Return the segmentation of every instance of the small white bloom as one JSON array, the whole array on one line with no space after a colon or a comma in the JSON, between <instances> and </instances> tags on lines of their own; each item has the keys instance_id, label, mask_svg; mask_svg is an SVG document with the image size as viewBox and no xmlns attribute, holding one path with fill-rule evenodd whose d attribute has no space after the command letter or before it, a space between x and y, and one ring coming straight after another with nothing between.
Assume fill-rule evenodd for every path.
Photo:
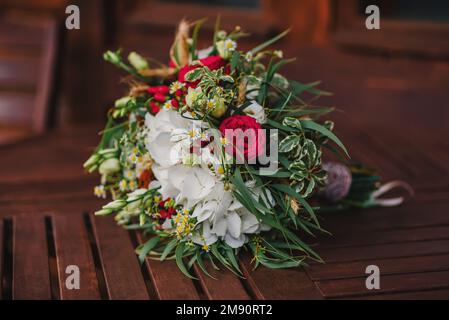
<instances>
[{"instance_id":1,"label":"small white bloom","mask_svg":"<svg viewBox=\"0 0 449 320\"><path fill-rule=\"evenodd\" d=\"M163 104L163 108L166 110L170 110L172 108L172 104L170 100L168 101L167 101Z\"/></svg>"},{"instance_id":2,"label":"small white bloom","mask_svg":"<svg viewBox=\"0 0 449 320\"><path fill-rule=\"evenodd\" d=\"M136 178L135 171L130 169L126 169L123 173L123 176L128 180L132 180Z\"/></svg>"},{"instance_id":3,"label":"small white bloom","mask_svg":"<svg viewBox=\"0 0 449 320\"><path fill-rule=\"evenodd\" d=\"M220 56L224 59L229 59L234 51L235 51L237 47L237 43L231 39L227 39L225 40L221 40L216 43L216 47Z\"/></svg>"},{"instance_id":4,"label":"small white bloom","mask_svg":"<svg viewBox=\"0 0 449 320\"><path fill-rule=\"evenodd\" d=\"M235 51L235 50L237 47L237 43L234 41L230 39L226 39L224 43L225 47L228 51Z\"/></svg>"},{"instance_id":5,"label":"small white bloom","mask_svg":"<svg viewBox=\"0 0 449 320\"><path fill-rule=\"evenodd\" d=\"M104 186L105 185L100 185L95 187L94 188L94 195L98 197L98 198L102 198L105 199L106 197L106 192Z\"/></svg>"},{"instance_id":6,"label":"small white bloom","mask_svg":"<svg viewBox=\"0 0 449 320\"><path fill-rule=\"evenodd\" d=\"M280 59L284 58L283 57L283 51L281 50L275 50L273 53L274 56Z\"/></svg>"},{"instance_id":7,"label":"small white bloom","mask_svg":"<svg viewBox=\"0 0 449 320\"><path fill-rule=\"evenodd\" d=\"M124 179L122 179L119 183L119 188L121 192L122 190L122 192L127 190L127 181Z\"/></svg>"},{"instance_id":8,"label":"small white bloom","mask_svg":"<svg viewBox=\"0 0 449 320\"><path fill-rule=\"evenodd\" d=\"M178 82L180 81L177 81L173 82L170 86L170 93L173 94L177 91L183 88L184 87L184 83Z\"/></svg>"},{"instance_id":9,"label":"small white bloom","mask_svg":"<svg viewBox=\"0 0 449 320\"><path fill-rule=\"evenodd\" d=\"M247 62L251 62L252 61L254 57L252 52L250 51L248 51L245 55L245 59Z\"/></svg>"}]
</instances>

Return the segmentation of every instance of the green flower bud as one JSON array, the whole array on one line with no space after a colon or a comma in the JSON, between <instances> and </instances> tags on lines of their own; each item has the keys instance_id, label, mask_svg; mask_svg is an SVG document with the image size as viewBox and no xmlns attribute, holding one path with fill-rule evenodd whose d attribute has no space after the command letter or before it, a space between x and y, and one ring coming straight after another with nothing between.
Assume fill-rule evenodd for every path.
<instances>
[{"instance_id":1,"label":"green flower bud","mask_svg":"<svg viewBox=\"0 0 449 320\"><path fill-rule=\"evenodd\" d=\"M145 59L141 56L135 52L131 52L128 57L128 60L133 67L137 70L149 69L149 65L146 59Z\"/></svg>"},{"instance_id":2,"label":"green flower bud","mask_svg":"<svg viewBox=\"0 0 449 320\"><path fill-rule=\"evenodd\" d=\"M115 173L119 171L120 169L120 163L118 159L114 158L111 158L106 160L102 163L101 164L99 168L99 173L103 175L106 175Z\"/></svg>"},{"instance_id":3,"label":"green flower bud","mask_svg":"<svg viewBox=\"0 0 449 320\"><path fill-rule=\"evenodd\" d=\"M96 211L94 214L97 216L107 215L112 214L113 211L111 210L105 209L101 209L103 210Z\"/></svg>"},{"instance_id":4,"label":"green flower bud","mask_svg":"<svg viewBox=\"0 0 449 320\"><path fill-rule=\"evenodd\" d=\"M89 168L95 165L100 159L99 155L95 153L96 154L91 155L89 158L83 165L84 168Z\"/></svg>"},{"instance_id":5,"label":"green flower bud","mask_svg":"<svg viewBox=\"0 0 449 320\"><path fill-rule=\"evenodd\" d=\"M124 200L119 199L114 201L113 201L104 206L103 207L102 209L110 210L114 211L121 210L125 205L126 207L127 202Z\"/></svg>"},{"instance_id":6,"label":"green flower bud","mask_svg":"<svg viewBox=\"0 0 449 320\"><path fill-rule=\"evenodd\" d=\"M104 60L105 60L114 64L119 64L121 62L121 58L119 54L115 52L110 51L106 51L103 56Z\"/></svg>"},{"instance_id":7,"label":"green flower bud","mask_svg":"<svg viewBox=\"0 0 449 320\"><path fill-rule=\"evenodd\" d=\"M125 108L130 101L134 99L133 98L128 96L125 96L115 101L115 107L118 108Z\"/></svg>"}]
</instances>

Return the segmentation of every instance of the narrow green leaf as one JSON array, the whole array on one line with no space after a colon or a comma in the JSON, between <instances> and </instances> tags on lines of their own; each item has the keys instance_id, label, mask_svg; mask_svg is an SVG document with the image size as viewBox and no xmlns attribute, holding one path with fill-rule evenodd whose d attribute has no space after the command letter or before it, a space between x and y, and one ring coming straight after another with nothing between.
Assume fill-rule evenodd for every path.
<instances>
[{"instance_id":1,"label":"narrow green leaf","mask_svg":"<svg viewBox=\"0 0 449 320\"><path fill-rule=\"evenodd\" d=\"M348 152L345 146L335 134L323 126L313 121L309 120L302 120L301 122L304 128L307 129L311 130L316 131L327 137L339 146L345 153L348 157L350 157Z\"/></svg>"},{"instance_id":2,"label":"narrow green leaf","mask_svg":"<svg viewBox=\"0 0 449 320\"><path fill-rule=\"evenodd\" d=\"M138 249L139 256L138 257L141 264L143 264L147 255L158 243L160 239L158 238L160 237L153 237L153 238L147 241L144 245L139 248Z\"/></svg>"}]
</instances>

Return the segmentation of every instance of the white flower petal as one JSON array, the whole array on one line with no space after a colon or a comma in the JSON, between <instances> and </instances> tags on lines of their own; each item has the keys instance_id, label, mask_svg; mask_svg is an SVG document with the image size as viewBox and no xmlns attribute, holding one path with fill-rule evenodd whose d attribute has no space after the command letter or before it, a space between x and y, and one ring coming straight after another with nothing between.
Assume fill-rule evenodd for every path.
<instances>
[{"instance_id":1,"label":"white flower petal","mask_svg":"<svg viewBox=\"0 0 449 320\"><path fill-rule=\"evenodd\" d=\"M245 235L240 235L240 237L236 238L232 237L230 234L226 234L225 238L224 239L225 243L229 245L232 248L239 248L242 246L243 246L247 239Z\"/></svg>"},{"instance_id":2,"label":"white flower petal","mask_svg":"<svg viewBox=\"0 0 449 320\"><path fill-rule=\"evenodd\" d=\"M232 237L237 238L241 235L241 231L242 223L240 216L235 212L231 212L230 214L229 212L226 218L227 224L227 231Z\"/></svg>"}]
</instances>

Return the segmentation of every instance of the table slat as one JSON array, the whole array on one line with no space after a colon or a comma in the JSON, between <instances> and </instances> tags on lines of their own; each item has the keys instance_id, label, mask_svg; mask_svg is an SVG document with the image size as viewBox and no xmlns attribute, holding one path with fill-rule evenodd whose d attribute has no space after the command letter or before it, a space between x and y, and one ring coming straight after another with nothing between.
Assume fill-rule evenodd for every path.
<instances>
[{"instance_id":1,"label":"table slat","mask_svg":"<svg viewBox=\"0 0 449 320\"><path fill-rule=\"evenodd\" d=\"M13 299L20 300L51 299L50 275L48 259L48 250L44 217L31 215L27 216L15 216L13 222Z\"/></svg>"},{"instance_id":2,"label":"table slat","mask_svg":"<svg viewBox=\"0 0 449 320\"><path fill-rule=\"evenodd\" d=\"M107 287L110 298L114 300L145 300L149 299L146 287L134 248L128 233L116 224L112 217L95 217L93 221L94 228L105 277Z\"/></svg>"},{"instance_id":3,"label":"table slat","mask_svg":"<svg viewBox=\"0 0 449 320\"><path fill-rule=\"evenodd\" d=\"M289 299L301 299L314 300L323 299L321 294L315 285L310 279L302 268L288 269L269 269L261 266L254 271L252 271L253 266L250 263L250 258L247 256L243 257L242 269L247 280L257 299L272 299L276 300Z\"/></svg>"},{"instance_id":4,"label":"table slat","mask_svg":"<svg viewBox=\"0 0 449 320\"><path fill-rule=\"evenodd\" d=\"M449 252L449 240L439 240L435 241L413 242L387 244L379 245L354 247L332 248L321 250L319 252L322 259L328 263L350 261L358 261L378 259L394 258L414 256L447 253Z\"/></svg>"},{"instance_id":5,"label":"table slat","mask_svg":"<svg viewBox=\"0 0 449 320\"><path fill-rule=\"evenodd\" d=\"M327 298L333 298L363 295L371 295L385 293L389 293L409 291L434 290L439 289L449 289L449 271L442 271L440 272L417 273L397 275L385 275L380 277L380 290L368 290L365 283L366 279L365 277L361 278L318 281L317 284L323 294Z\"/></svg>"},{"instance_id":6,"label":"table slat","mask_svg":"<svg viewBox=\"0 0 449 320\"><path fill-rule=\"evenodd\" d=\"M200 298L196 288L195 287L192 279L187 278L178 268L174 260L159 261L146 258L145 265L149 273L154 288L156 292L157 297L162 300L196 300ZM143 244L144 240L141 234L137 234L138 241Z\"/></svg>"},{"instance_id":7,"label":"table slat","mask_svg":"<svg viewBox=\"0 0 449 320\"><path fill-rule=\"evenodd\" d=\"M207 275L196 265L195 269L204 291L208 299L215 300L247 300L251 298L246 291L240 279L235 275L224 267L219 266L220 270L215 270L210 263L205 261L206 269L213 278Z\"/></svg>"},{"instance_id":8,"label":"table slat","mask_svg":"<svg viewBox=\"0 0 449 320\"><path fill-rule=\"evenodd\" d=\"M53 221L55 245L58 269L61 299L66 300L89 299L101 299L96 270L87 233L82 215L57 213L53 215ZM80 271L80 290L73 289L71 290L67 289L65 282L68 276L65 272L68 265L77 265Z\"/></svg>"},{"instance_id":9,"label":"table slat","mask_svg":"<svg viewBox=\"0 0 449 320\"><path fill-rule=\"evenodd\" d=\"M443 254L439 255L423 256L415 257L411 257L392 259L382 259L362 261L349 262L314 265L307 269L307 272L312 280L321 280L345 278L360 277L366 276L365 271L367 266L372 265L378 266L382 274L399 274L423 272L440 271L449 270L449 254Z\"/></svg>"}]
</instances>

